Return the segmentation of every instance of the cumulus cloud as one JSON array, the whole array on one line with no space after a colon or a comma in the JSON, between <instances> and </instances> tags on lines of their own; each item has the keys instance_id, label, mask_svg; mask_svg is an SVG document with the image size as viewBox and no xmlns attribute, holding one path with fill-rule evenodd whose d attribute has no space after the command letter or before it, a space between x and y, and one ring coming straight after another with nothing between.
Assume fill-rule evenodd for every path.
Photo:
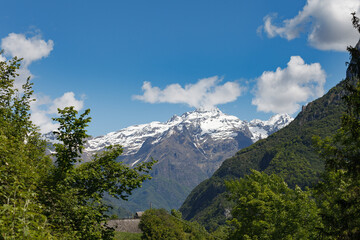
<instances>
[{"instance_id":1,"label":"cumulus cloud","mask_svg":"<svg viewBox=\"0 0 360 240\"><path fill-rule=\"evenodd\" d=\"M20 58L24 58L23 63L26 67L32 62L43 58L48 56L53 49L54 44L52 40L44 41L46 40L41 39L41 35L36 35L32 37L28 38L23 34L10 33L7 37L3 38L1 43L1 47L6 52L4 53L12 56L16 56Z\"/></svg>"},{"instance_id":2,"label":"cumulus cloud","mask_svg":"<svg viewBox=\"0 0 360 240\"><path fill-rule=\"evenodd\" d=\"M40 127L40 133L46 133L52 131L58 128L58 124L53 122L51 118L52 116L56 116L58 108L62 109L66 107L74 106L77 111L81 110L84 105L84 99L76 99L74 92L66 92L60 97L52 100L49 96L45 96L39 95L35 96L36 99L37 100L31 103L31 119L36 125Z\"/></svg>"},{"instance_id":3,"label":"cumulus cloud","mask_svg":"<svg viewBox=\"0 0 360 240\"><path fill-rule=\"evenodd\" d=\"M242 93L242 87L236 82L227 82L222 85L219 85L222 79L217 76L208 78L200 79L196 84L188 84L183 87L178 84L172 84L167 86L162 90L157 87L152 87L151 82L144 82L142 88L144 92L143 95L136 95L132 98L135 99L151 103L180 103L189 105L190 107L201 108L211 108L217 105L235 101Z\"/></svg>"},{"instance_id":4,"label":"cumulus cloud","mask_svg":"<svg viewBox=\"0 0 360 240\"><path fill-rule=\"evenodd\" d=\"M303 9L293 18L284 20L280 26L273 25L273 22L275 15L269 15L264 18L264 24L262 27L269 37L279 36L291 40L298 37L303 32L308 32L308 40L311 46L321 50L327 50L346 51L346 47L357 42L359 37L357 31L352 27L351 20L352 16L351 15L352 12L360 12L360 0L307 0L307 2Z\"/></svg>"},{"instance_id":5,"label":"cumulus cloud","mask_svg":"<svg viewBox=\"0 0 360 240\"><path fill-rule=\"evenodd\" d=\"M16 79L14 84L17 89L21 89L21 87L26 81L28 77L33 77L28 67L33 61L39 60L48 56L53 49L54 44L52 40L44 41L46 40L41 39L41 35L36 35L32 37L27 37L23 34L10 33L9 35L1 40L1 47L4 51L5 56L23 58L22 62L21 67L18 71L19 75ZM0 60L6 60L4 56L1 56L0 55Z\"/></svg>"},{"instance_id":6,"label":"cumulus cloud","mask_svg":"<svg viewBox=\"0 0 360 240\"><path fill-rule=\"evenodd\" d=\"M73 106L76 110L80 110L83 108L83 104L84 104L83 100L78 100L75 98L75 94L72 92L65 92L63 96L54 100L52 105L49 109L49 113L55 113L59 112L57 110L58 108L62 109L66 107Z\"/></svg>"},{"instance_id":7,"label":"cumulus cloud","mask_svg":"<svg viewBox=\"0 0 360 240\"><path fill-rule=\"evenodd\" d=\"M34 111L36 112L32 112L31 119L31 121L35 124L40 128L40 132L43 134L56 130L59 126L59 124L53 122L50 116L44 111Z\"/></svg>"},{"instance_id":8,"label":"cumulus cloud","mask_svg":"<svg viewBox=\"0 0 360 240\"><path fill-rule=\"evenodd\" d=\"M322 96L324 92L323 87L326 80L326 74L319 63L307 64L304 61L300 56L292 56L285 69L277 68L275 72L269 71L264 72L257 80L257 85L255 91L255 96L252 101L252 104L257 106L258 111L278 113L287 113L291 114L296 112L300 107L300 103L304 103L310 100L310 99Z\"/></svg>"}]
</instances>

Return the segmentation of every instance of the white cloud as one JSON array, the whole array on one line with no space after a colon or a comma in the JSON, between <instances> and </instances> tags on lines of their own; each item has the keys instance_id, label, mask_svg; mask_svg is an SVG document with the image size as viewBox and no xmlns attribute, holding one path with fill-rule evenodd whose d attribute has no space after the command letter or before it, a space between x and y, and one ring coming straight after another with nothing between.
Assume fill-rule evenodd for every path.
<instances>
[{"instance_id":1,"label":"white cloud","mask_svg":"<svg viewBox=\"0 0 360 240\"><path fill-rule=\"evenodd\" d=\"M84 103L83 99L78 100L73 92L67 92L60 97L53 100L48 96L43 96L39 95L35 96L36 99L37 100L31 103L31 120L35 124L40 127L40 133L46 133L53 130L57 129L58 125L57 123L53 123L51 117L56 116L57 112L57 108L62 109L66 107L74 106L77 111L82 110Z\"/></svg>"},{"instance_id":2,"label":"white cloud","mask_svg":"<svg viewBox=\"0 0 360 240\"><path fill-rule=\"evenodd\" d=\"M40 128L40 131L42 134L50 132L56 130L59 126L59 124L53 122L50 116L44 111L33 111L31 115L31 121Z\"/></svg>"},{"instance_id":3,"label":"white cloud","mask_svg":"<svg viewBox=\"0 0 360 240\"><path fill-rule=\"evenodd\" d=\"M49 109L49 113L55 113L59 112L57 110L58 108L62 109L66 107L73 106L78 111L82 109L83 107L84 101L82 100L78 100L75 98L75 94L72 92L65 92L63 96L54 100L52 105Z\"/></svg>"},{"instance_id":4,"label":"white cloud","mask_svg":"<svg viewBox=\"0 0 360 240\"><path fill-rule=\"evenodd\" d=\"M360 0L307 0L307 2L303 9L293 18L284 20L281 27L274 25L273 22L274 16L267 15L264 19L264 23L263 28L269 37L279 36L291 40L298 37L303 32L308 31L308 42L314 47L321 50L327 50L346 51L346 46L356 44L359 38L358 34L351 24L352 12L360 12Z\"/></svg>"},{"instance_id":5,"label":"white cloud","mask_svg":"<svg viewBox=\"0 0 360 240\"><path fill-rule=\"evenodd\" d=\"M38 35L28 38L23 34L10 33L7 37L3 38L1 44L1 48L5 50L5 54L12 56L16 56L20 58L24 58L23 63L26 67L32 62L48 56L53 49L54 42L51 40L46 41L42 39L40 35Z\"/></svg>"},{"instance_id":6,"label":"white cloud","mask_svg":"<svg viewBox=\"0 0 360 240\"><path fill-rule=\"evenodd\" d=\"M287 113L291 114L300 109L300 103L304 103L310 100L310 99L322 96L324 92L323 87L326 80L326 74L319 63L305 64L304 60L299 56L292 56L287 65L287 68L282 69L278 67L275 72L269 71L264 72L257 80L257 85L255 91L255 96L252 101L252 104L257 106L258 111L281 113Z\"/></svg>"},{"instance_id":7,"label":"white cloud","mask_svg":"<svg viewBox=\"0 0 360 240\"><path fill-rule=\"evenodd\" d=\"M32 96L37 100L30 103L31 110L31 116L30 120L36 125L39 126L41 134L42 133L46 133L54 130L57 129L58 125L53 123L48 109L52 105L52 101L50 97L49 96L37 95Z\"/></svg>"},{"instance_id":8,"label":"white cloud","mask_svg":"<svg viewBox=\"0 0 360 240\"><path fill-rule=\"evenodd\" d=\"M36 35L30 38L28 38L23 34L10 33L9 35L1 40L1 48L3 49L6 56L14 57L23 58L20 69L16 72L20 75L16 79L14 84L17 89L21 90L21 86L25 83L28 77L32 78L34 77L28 68L30 64L34 61L39 60L48 56L53 49L54 44L52 40L44 41L46 40L41 39L41 35ZM5 58L4 56L0 56L0 60Z\"/></svg>"},{"instance_id":9,"label":"white cloud","mask_svg":"<svg viewBox=\"0 0 360 240\"><path fill-rule=\"evenodd\" d=\"M210 108L217 105L235 101L242 93L242 89L238 83L234 82L227 82L222 85L218 84L223 80L217 76L201 79L197 83L189 84L183 87L178 84L173 84L166 86L164 91L157 87L152 87L151 82L144 82L142 89L145 94L133 96L133 99L140 100L151 103L181 103L189 105L190 107L201 108Z\"/></svg>"}]
</instances>

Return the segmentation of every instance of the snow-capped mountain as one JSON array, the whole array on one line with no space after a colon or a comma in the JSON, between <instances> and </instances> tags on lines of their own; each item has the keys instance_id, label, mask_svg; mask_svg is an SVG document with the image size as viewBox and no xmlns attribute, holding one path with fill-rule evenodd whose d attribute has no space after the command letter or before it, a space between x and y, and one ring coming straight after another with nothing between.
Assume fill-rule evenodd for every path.
<instances>
[{"instance_id":1,"label":"snow-capped mountain","mask_svg":"<svg viewBox=\"0 0 360 240\"><path fill-rule=\"evenodd\" d=\"M86 145L85 151L89 153L99 151L106 146L116 144L122 145L124 149L123 155L129 155L136 154L147 139L151 138L154 145L165 137L171 135L175 129L180 130L184 127L190 129L195 139L200 142L209 136L214 140L223 140L236 137L239 131L245 133L251 138L252 142L265 138L270 134L280 129L290 123L293 119L287 114L279 114L274 116L267 121L256 119L249 122L240 120L236 117L222 113L219 109L215 108L211 110L203 110L199 109L191 112L187 112L180 116L174 115L171 119L166 122L153 122L146 124L131 126L118 131L109 133L105 135L89 139Z\"/></svg>"},{"instance_id":2,"label":"snow-capped mountain","mask_svg":"<svg viewBox=\"0 0 360 240\"><path fill-rule=\"evenodd\" d=\"M238 151L282 128L289 124L293 120L288 114L276 115L265 122L257 119L249 122L241 120L234 116L224 114L218 108L210 110L197 110L185 113L180 116L174 116L166 122L153 122L146 124L131 126L118 131L109 133L103 136L88 139L85 145L83 159L90 159L92 154L102 150L109 145L119 144L123 146L124 151L119 160L131 166L141 162L148 161L152 158L158 160L151 173L152 180L145 182L142 188L135 191L128 202L118 202L117 205L132 211L140 211L148 208L150 201L155 208L176 209L180 206L192 189L201 182L211 176L220 166L224 160L231 157ZM49 134L48 139L54 141L53 135Z\"/></svg>"}]
</instances>

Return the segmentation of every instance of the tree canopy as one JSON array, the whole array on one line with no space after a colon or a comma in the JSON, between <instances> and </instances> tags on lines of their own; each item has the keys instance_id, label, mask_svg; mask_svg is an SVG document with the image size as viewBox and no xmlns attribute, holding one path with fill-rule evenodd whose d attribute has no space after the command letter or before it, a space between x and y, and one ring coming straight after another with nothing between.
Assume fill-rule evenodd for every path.
<instances>
[{"instance_id":1,"label":"tree canopy","mask_svg":"<svg viewBox=\"0 0 360 240\"><path fill-rule=\"evenodd\" d=\"M274 174L268 176L266 173L253 170L252 174L248 175L241 179L237 180L227 181L226 185L229 191L229 198L234 201L235 205L232 210L232 219L230 222L232 229L229 239L318 239L317 229L322 225L320 219L315 201L310 196L310 192L302 191L298 186L293 189L289 188L282 178Z\"/></svg>"},{"instance_id":2,"label":"tree canopy","mask_svg":"<svg viewBox=\"0 0 360 240\"><path fill-rule=\"evenodd\" d=\"M209 234L202 226L195 222L190 222L183 220L180 212L173 209L170 214L164 209L150 209L146 210L141 219L139 226L143 232L142 239L153 240L171 239L176 240L187 240L191 239L196 240L205 240L220 239L215 236Z\"/></svg>"}]
</instances>

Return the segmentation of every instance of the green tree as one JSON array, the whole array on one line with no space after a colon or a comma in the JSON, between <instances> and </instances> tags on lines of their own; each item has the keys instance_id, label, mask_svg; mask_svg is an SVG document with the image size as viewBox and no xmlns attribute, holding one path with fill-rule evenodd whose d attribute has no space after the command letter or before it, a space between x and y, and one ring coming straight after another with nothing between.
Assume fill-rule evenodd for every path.
<instances>
[{"instance_id":1,"label":"green tree","mask_svg":"<svg viewBox=\"0 0 360 240\"><path fill-rule=\"evenodd\" d=\"M243 179L227 181L226 185L229 192L229 197L234 203L232 214L233 219L229 221L232 228L230 232L229 239L318 239L317 228L321 226L320 218L318 212L315 202L310 196L310 192L302 191L297 185L294 190L289 188L282 178L274 174L268 175L265 173L252 170L252 174L245 176Z\"/></svg>"},{"instance_id":2,"label":"green tree","mask_svg":"<svg viewBox=\"0 0 360 240\"><path fill-rule=\"evenodd\" d=\"M195 222L190 222L186 221L181 218L181 213L173 209L170 214L164 209L149 209L151 210L146 210L141 219L139 226L143 232L142 239L155 240L169 239L180 240L206 240L217 239L211 235L201 226Z\"/></svg>"},{"instance_id":3,"label":"green tree","mask_svg":"<svg viewBox=\"0 0 360 240\"><path fill-rule=\"evenodd\" d=\"M143 233L142 239L152 240L169 239L178 240L185 239L185 234L181 226L172 217L165 209L149 209L151 210L146 210L141 219L139 226Z\"/></svg>"},{"instance_id":4,"label":"green tree","mask_svg":"<svg viewBox=\"0 0 360 240\"><path fill-rule=\"evenodd\" d=\"M46 217L42 212L43 207L38 201L39 194L37 190L38 184L42 177L46 175L51 166L51 161L49 157L45 156L45 143L40 139L35 126L31 123L29 111L32 93L32 85L28 79L22 87L21 91L14 87L15 78L19 75L15 72L19 69L21 59L15 58L6 62L0 62L0 238L7 239L52 239Z\"/></svg>"},{"instance_id":5,"label":"green tree","mask_svg":"<svg viewBox=\"0 0 360 240\"><path fill-rule=\"evenodd\" d=\"M315 143L320 155L325 161L325 165L326 169L322 180L316 187L314 192L321 210L321 215L324 223L323 236L335 239L360 239L360 142L360 87L359 82L355 87L349 85L348 90L350 94L345 97L348 108L342 119L342 126L336 134L331 138L322 139L315 137Z\"/></svg>"}]
</instances>

